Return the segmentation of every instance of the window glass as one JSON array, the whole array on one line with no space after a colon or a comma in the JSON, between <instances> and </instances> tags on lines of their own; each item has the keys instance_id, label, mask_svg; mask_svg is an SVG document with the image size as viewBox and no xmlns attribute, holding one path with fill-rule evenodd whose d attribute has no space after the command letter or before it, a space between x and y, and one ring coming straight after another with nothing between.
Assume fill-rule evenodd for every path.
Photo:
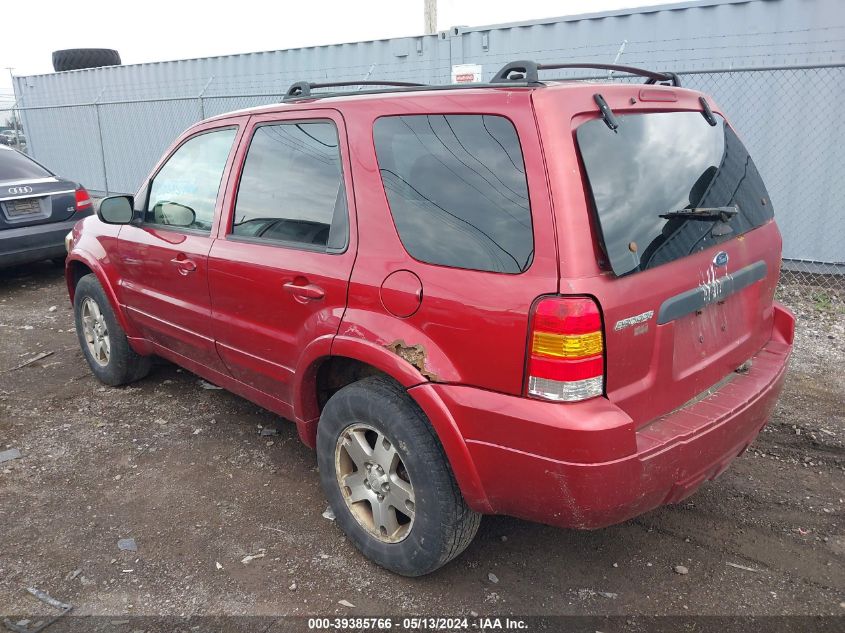
<instances>
[{"instance_id":1,"label":"window glass","mask_svg":"<svg viewBox=\"0 0 845 633\"><path fill-rule=\"evenodd\" d=\"M233 235L274 242L281 242L320 250L345 248L348 236L348 222L345 191L341 169L337 130L331 121L315 122L294 122L260 126L256 129L247 154L239 186L232 230Z\"/></svg>"},{"instance_id":2,"label":"window glass","mask_svg":"<svg viewBox=\"0 0 845 633\"><path fill-rule=\"evenodd\" d=\"M0 146L0 182L24 179L33 179L49 177L54 175L26 156L12 149Z\"/></svg>"},{"instance_id":3,"label":"window glass","mask_svg":"<svg viewBox=\"0 0 845 633\"><path fill-rule=\"evenodd\" d=\"M461 268L517 274L527 269L533 258L533 233L524 163L516 131L511 122L500 116L478 115L414 115L379 118L375 123L374 135L380 172L390 207L401 241L410 255L424 262Z\"/></svg>"},{"instance_id":4,"label":"window glass","mask_svg":"<svg viewBox=\"0 0 845 633\"><path fill-rule=\"evenodd\" d=\"M720 116L712 127L699 112L665 112L661 113L618 115L619 127L614 133L599 119L586 122L578 128L576 134L600 226L604 247L613 271L618 275L644 270L679 259L734 238L769 221L774 216L767 191L752 159L741 141Z\"/></svg>"},{"instance_id":5,"label":"window glass","mask_svg":"<svg viewBox=\"0 0 845 633\"><path fill-rule=\"evenodd\" d=\"M204 231L210 231L223 172L236 132L231 128L201 134L188 140L171 156L152 181L145 217L146 222Z\"/></svg>"}]
</instances>

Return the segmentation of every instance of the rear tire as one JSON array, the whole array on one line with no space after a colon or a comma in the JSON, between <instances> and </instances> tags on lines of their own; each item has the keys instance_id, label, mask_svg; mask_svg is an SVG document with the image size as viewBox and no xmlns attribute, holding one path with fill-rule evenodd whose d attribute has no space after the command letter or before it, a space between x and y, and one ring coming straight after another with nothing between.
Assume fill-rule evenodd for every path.
<instances>
[{"instance_id":1,"label":"rear tire","mask_svg":"<svg viewBox=\"0 0 845 633\"><path fill-rule=\"evenodd\" d=\"M463 552L476 534L481 516L467 506L458 487L441 444L423 412L399 385L386 377L372 376L342 388L329 399L321 415L317 432L317 455L322 485L339 526L364 555L388 570L406 576L420 576L436 570Z\"/></svg>"},{"instance_id":2,"label":"rear tire","mask_svg":"<svg viewBox=\"0 0 845 633\"><path fill-rule=\"evenodd\" d=\"M121 59L118 51L111 49L89 48L84 48L80 49L66 49L53 52L52 57L53 66L56 72L119 65L121 64Z\"/></svg>"},{"instance_id":3,"label":"rear tire","mask_svg":"<svg viewBox=\"0 0 845 633\"><path fill-rule=\"evenodd\" d=\"M96 277L92 273L82 277L77 284L74 299L74 309L77 335L83 353L94 375L102 382L108 385L117 386L133 382L147 376L151 367L151 358L137 354L129 345L124 331L120 325L105 293Z\"/></svg>"}]
</instances>

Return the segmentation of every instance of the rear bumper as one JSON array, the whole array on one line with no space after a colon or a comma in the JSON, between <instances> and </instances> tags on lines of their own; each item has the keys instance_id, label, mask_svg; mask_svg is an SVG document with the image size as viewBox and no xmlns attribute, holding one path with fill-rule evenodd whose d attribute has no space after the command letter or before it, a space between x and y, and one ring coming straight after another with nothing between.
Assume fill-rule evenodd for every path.
<instances>
[{"instance_id":1,"label":"rear bumper","mask_svg":"<svg viewBox=\"0 0 845 633\"><path fill-rule=\"evenodd\" d=\"M574 404L547 403L460 386L430 385L419 387L435 389L464 438L483 495L465 495L476 509L559 526L592 529L618 523L664 504L678 502L694 492L703 482L715 478L749 445L769 419L781 391L792 346L793 316L784 308L776 304L773 337L753 358L749 372L730 376L716 391L636 430L630 418L603 397Z\"/></svg>"},{"instance_id":2,"label":"rear bumper","mask_svg":"<svg viewBox=\"0 0 845 633\"><path fill-rule=\"evenodd\" d=\"M78 221L91 213L85 212L78 212L73 215L73 219L64 222L43 224L4 230L0 231L0 267L12 266L65 256L66 254L64 239L67 234Z\"/></svg>"}]
</instances>

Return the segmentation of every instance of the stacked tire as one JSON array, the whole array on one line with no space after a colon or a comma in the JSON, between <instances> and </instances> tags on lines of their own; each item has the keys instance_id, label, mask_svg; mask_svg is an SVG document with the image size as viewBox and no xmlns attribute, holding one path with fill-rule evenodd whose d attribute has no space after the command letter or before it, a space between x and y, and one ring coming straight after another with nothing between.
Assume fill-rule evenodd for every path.
<instances>
[{"instance_id":1,"label":"stacked tire","mask_svg":"<svg viewBox=\"0 0 845 633\"><path fill-rule=\"evenodd\" d=\"M58 72L117 65L121 65L121 59L118 51L112 49L90 48L84 48L82 49L68 49L56 51L52 53L52 59L54 70Z\"/></svg>"}]
</instances>

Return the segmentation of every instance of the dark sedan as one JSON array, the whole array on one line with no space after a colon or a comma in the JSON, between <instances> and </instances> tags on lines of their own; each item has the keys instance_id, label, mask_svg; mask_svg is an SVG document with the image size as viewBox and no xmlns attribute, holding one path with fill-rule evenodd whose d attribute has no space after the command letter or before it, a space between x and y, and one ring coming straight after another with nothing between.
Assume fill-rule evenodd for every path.
<instances>
[{"instance_id":1,"label":"dark sedan","mask_svg":"<svg viewBox=\"0 0 845 633\"><path fill-rule=\"evenodd\" d=\"M60 263L66 255L64 238L78 220L92 213L92 202L87 191L79 184L57 176L27 156L9 147L0 145L0 268L50 259Z\"/></svg>"}]
</instances>

